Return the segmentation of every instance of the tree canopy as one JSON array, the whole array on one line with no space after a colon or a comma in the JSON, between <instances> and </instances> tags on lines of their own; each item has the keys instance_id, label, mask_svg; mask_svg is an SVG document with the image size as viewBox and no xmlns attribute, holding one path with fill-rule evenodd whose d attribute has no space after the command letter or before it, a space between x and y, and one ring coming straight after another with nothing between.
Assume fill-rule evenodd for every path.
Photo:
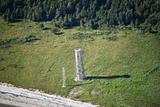
<instances>
[{"instance_id":1,"label":"tree canopy","mask_svg":"<svg viewBox=\"0 0 160 107\"><path fill-rule=\"evenodd\" d=\"M153 33L158 33L160 30L160 0L0 0L0 15L4 17L5 20L9 21L13 21L16 19L30 19L34 21L49 21L53 20L53 21L61 23L60 27L67 26L71 27L72 26L77 26L77 25L94 28L102 27L106 27L123 26L131 25L135 27L138 27L144 30L149 31Z\"/></svg>"}]
</instances>

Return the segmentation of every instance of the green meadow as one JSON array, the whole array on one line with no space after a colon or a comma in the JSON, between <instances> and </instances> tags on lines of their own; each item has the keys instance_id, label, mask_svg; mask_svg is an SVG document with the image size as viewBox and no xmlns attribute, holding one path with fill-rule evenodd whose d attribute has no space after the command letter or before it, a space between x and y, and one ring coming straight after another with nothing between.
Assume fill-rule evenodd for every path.
<instances>
[{"instance_id":1,"label":"green meadow","mask_svg":"<svg viewBox=\"0 0 160 107\"><path fill-rule=\"evenodd\" d=\"M34 22L27 20L18 21L13 23L7 23L0 17L0 82L4 82L13 84L18 87L39 89L51 94L54 94L72 98L73 99L91 103L106 107L160 107L160 35L145 33L137 29L129 27L123 28L98 29L100 30L83 29L79 27L75 27L70 29L60 29L61 34L54 34L52 31L52 22ZM83 61L86 79L82 82L74 82L75 74L75 61L74 50L80 47L83 51ZM66 88L62 88L62 67L65 67L67 80L66 81ZM76 88L78 93L69 94ZM45 29L40 28L40 24L44 25Z\"/></svg>"}]
</instances>

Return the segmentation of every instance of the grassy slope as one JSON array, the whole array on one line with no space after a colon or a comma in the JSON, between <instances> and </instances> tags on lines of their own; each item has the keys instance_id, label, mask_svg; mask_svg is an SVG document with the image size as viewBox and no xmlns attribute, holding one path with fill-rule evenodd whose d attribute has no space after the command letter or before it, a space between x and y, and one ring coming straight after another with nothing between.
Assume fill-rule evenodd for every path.
<instances>
[{"instance_id":1,"label":"grassy slope","mask_svg":"<svg viewBox=\"0 0 160 107\"><path fill-rule=\"evenodd\" d=\"M74 70L75 72L74 63L74 49L78 47L82 48L84 52L84 60L85 74L88 76L102 76L125 75L130 75L130 78L101 79L96 79L91 81L85 80L81 86L83 89L83 93L76 98L83 101L87 101L106 106L110 107L114 106L118 107L122 106L129 107L156 107L160 106L160 64L160 40L155 35L147 34L143 34L136 31L130 30L114 30L114 31L118 37L118 41L111 41L105 40L100 37L95 37L94 41L85 42L85 41L72 40L68 39L72 34L81 31L77 28L64 30L64 36L57 36L50 32L50 30L40 30L38 27L38 23L28 21L24 21L16 23L9 24L5 23L1 18L0 21L0 39L4 40L30 34L35 35L42 39L35 42L23 44L14 44L8 48L0 48L0 82L6 82L11 83L22 87L29 88L29 87L41 89L49 93L53 93L67 96L70 90L75 87L79 83L74 82ZM67 73L67 88L63 89L61 87L61 69L64 65ZM45 23L45 26L51 27L50 23ZM90 94L94 91L99 94Z\"/></svg>"}]
</instances>

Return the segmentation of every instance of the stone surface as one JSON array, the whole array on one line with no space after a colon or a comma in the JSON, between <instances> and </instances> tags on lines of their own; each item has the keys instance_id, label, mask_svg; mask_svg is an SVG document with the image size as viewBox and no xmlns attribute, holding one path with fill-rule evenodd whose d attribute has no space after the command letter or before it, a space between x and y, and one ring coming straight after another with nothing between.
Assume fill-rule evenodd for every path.
<instances>
[{"instance_id":1,"label":"stone surface","mask_svg":"<svg viewBox=\"0 0 160 107\"><path fill-rule=\"evenodd\" d=\"M102 94L98 91L94 90L92 90L90 94L92 95L90 96L100 96Z\"/></svg>"},{"instance_id":2,"label":"stone surface","mask_svg":"<svg viewBox=\"0 0 160 107\"><path fill-rule=\"evenodd\" d=\"M73 88L69 94L69 97L72 98L77 98L82 94L83 90L81 86L77 86Z\"/></svg>"},{"instance_id":3,"label":"stone surface","mask_svg":"<svg viewBox=\"0 0 160 107\"><path fill-rule=\"evenodd\" d=\"M96 107L96 105L93 105L89 103L79 102L81 101L75 101L67 98L59 97L61 96L51 95L42 92L36 91L31 91L26 89L14 87L10 85L4 84L0 84L0 104L10 105L14 106L23 107ZM81 90L80 87L76 89L75 88L75 92L77 90Z\"/></svg>"}]
</instances>

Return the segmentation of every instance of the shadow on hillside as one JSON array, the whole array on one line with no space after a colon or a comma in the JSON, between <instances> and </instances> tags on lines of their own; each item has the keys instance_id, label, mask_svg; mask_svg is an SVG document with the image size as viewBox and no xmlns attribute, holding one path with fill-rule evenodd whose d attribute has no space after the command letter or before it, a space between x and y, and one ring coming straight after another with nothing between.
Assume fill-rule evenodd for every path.
<instances>
[{"instance_id":1,"label":"shadow on hillside","mask_svg":"<svg viewBox=\"0 0 160 107\"><path fill-rule=\"evenodd\" d=\"M16 106L4 104L0 104L0 107L16 107Z\"/></svg>"},{"instance_id":2,"label":"shadow on hillside","mask_svg":"<svg viewBox=\"0 0 160 107\"><path fill-rule=\"evenodd\" d=\"M91 80L104 79L111 79L124 78L130 78L132 76L128 75L113 75L111 76L87 76L83 79L87 80Z\"/></svg>"},{"instance_id":3,"label":"shadow on hillside","mask_svg":"<svg viewBox=\"0 0 160 107\"><path fill-rule=\"evenodd\" d=\"M23 21L22 19L15 19L11 21L11 23L15 23Z\"/></svg>"},{"instance_id":4,"label":"shadow on hillside","mask_svg":"<svg viewBox=\"0 0 160 107\"><path fill-rule=\"evenodd\" d=\"M51 28L45 27L43 28L41 29L43 30L51 30Z\"/></svg>"},{"instance_id":5,"label":"shadow on hillside","mask_svg":"<svg viewBox=\"0 0 160 107\"><path fill-rule=\"evenodd\" d=\"M79 86L91 84L94 82L92 81L85 83L84 84L81 80L80 83L76 84L78 83L71 85L67 85L70 86L74 86L72 87Z\"/></svg>"}]
</instances>

